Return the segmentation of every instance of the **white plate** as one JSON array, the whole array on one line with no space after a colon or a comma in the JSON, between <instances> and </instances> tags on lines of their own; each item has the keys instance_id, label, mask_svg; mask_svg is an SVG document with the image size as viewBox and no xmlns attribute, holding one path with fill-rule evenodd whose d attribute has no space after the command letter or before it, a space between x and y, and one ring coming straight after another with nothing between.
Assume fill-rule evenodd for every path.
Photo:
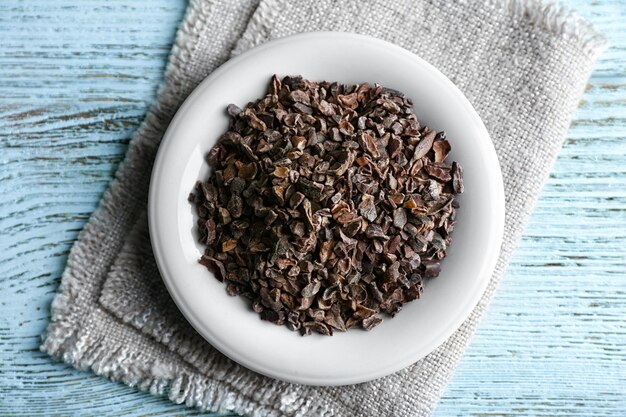
<instances>
[{"instance_id":1,"label":"white plate","mask_svg":"<svg viewBox=\"0 0 626 417\"><path fill-rule=\"evenodd\" d=\"M203 81L179 110L163 138L152 174L149 202L149 225L154 254L167 288L181 311L197 331L213 346L240 364L265 375L297 383L316 385L337 385L357 383L388 375L424 357L448 338L468 316L480 298L493 272L500 248L504 221L504 198L500 168L491 140L480 118L460 91L435 68L415 55L395 45L369 37L351 34L326 32L302 34L266 43L229 61ZM280 75L301 75L308 79L339 81L345 83L375 82L401 91L414 100L416 113L421 123L437 130L446 130L453 149L449 159L459 161L465 169L465 192L461 198L453 241L439 278L427 282L423 298L407 305L395 318L386 320L370 332L356 329L329 337L317 335L302 337L284 327L261 321L241 297L228 297L224 287L198 261L203 249L196 241L195 213L187 199L197 179L204 179L209 170L203 158L229 124L224 109L230 102L241 106L262 96L273 73Z\"/></svg>"}]
</instances>

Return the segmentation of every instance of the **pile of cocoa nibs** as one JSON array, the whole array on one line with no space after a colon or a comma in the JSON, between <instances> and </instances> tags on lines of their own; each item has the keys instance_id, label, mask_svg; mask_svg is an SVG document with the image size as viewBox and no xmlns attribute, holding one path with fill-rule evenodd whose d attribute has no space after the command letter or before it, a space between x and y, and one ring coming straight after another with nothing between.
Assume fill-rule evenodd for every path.
<instances>
[{"instance_id":1,"label":"pile of cocoa nibs","mask_svg":"<svg viewBox=\"0 0 626 417\"><path fill-rule=\"evenodd\" d=\"M398 91L371 84L346 85L338 83L308 81L299 76L288 76L281 79L273 76L266 96L242 109L229 104L230 127L206 156L212 171L207 180L198 182L189 200L197 207L199 236L207 250L199 261L225 283L228 294L245 296L261 318L307 335L316 332L326 335L357 326L369 330L382 322L381 312L393 316L408 302L421 297L424 279L437 277L451 239L458 204L456 198L463 190L463 171L458 163L444 161L451 149L445 134L420 125L413 111L411 100Z\"/></svg>"}]
</instances>

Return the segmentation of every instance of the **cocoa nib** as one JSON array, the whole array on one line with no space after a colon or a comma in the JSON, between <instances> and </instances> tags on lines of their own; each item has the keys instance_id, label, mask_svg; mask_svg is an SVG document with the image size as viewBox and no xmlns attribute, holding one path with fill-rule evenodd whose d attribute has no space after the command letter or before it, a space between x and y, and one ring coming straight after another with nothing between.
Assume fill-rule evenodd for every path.
<instances>
[{"instance_id":1,"label":"cocoa nib","mask_svg":"<svg viewBox=\"0 0 626 417\"><path fill-rule=\"evenodd\" d=\"M423 280L439 276L453 230L459 194L463 192L463 170L458 163L445 161L452 149L446 134L421 126L414 113L411 100L398 91L371 84L346 85L334 82L314 82L295 76L280 78L274 76L264 97L241 108L233 104L226 108L231 125L206 156L212 171L206 179L197 183L188 199L197 209L199 239L206 249L199 261L224 282L227 294L249 298L252 310L264 320L307 335L314 332L325 335L354 328L369 330L382 323L384 315L395 316L404 304L422 297Z\"/></svg>"}]
</instances>

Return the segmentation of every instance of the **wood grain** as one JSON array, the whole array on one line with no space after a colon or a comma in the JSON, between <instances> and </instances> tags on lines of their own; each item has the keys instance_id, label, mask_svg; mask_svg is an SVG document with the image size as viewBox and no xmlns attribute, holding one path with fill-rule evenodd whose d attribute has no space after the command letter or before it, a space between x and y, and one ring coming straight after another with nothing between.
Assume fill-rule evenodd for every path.
<instances>
[{"instance_id":1,"label":"wood grain","mask_svg":"<svg viewBox=\"0 0 626 417\"><path fill-rule=\"evenodd\" d=\"M49 305L56 290L69 249L113 175L130 138L145 113L159 83L176 27L187 4L182 1L160 0L147 1L115 0L30 2L6 0L0 3L0 276L0 415L62 415L155 416L196 415L200 413L53 361L38 350L40 336L49 319ZM557 162L506 277L488 313L437 410L436 416L625 416L626 403L626 129L626 7L622 1L568 2L610 38L612 45L598 63Z\"/></svg>"}]
</instances>

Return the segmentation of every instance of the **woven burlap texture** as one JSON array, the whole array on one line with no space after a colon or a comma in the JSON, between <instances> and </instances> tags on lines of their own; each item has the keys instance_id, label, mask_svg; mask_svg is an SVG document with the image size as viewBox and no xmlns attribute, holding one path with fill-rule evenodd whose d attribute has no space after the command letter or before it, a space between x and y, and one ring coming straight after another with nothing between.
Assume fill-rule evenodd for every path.
<instances>
[{"instance_id":1,"label":"woven burlap texture","mask_svg":"<svg viewBox=\"0 0 626 417\"><path fill-rule=\"evenodd\" d=\"M52 318L41 349L62 361L158 395L167 394L171 400L210 410L229 410L252 416L430 416L494 293L560 147L594 62L605 42L588 24L557 5L534 1L508 0L483 2L396 0L302 0L298 1L276 0L192 0L179 30L158 99L130 143L128 153L100 204L72 248L58 293L52 305ZM243 368L218 352L194 332L172 303L158 275L149 245L145 212L150 173L159 142L176 109L199 82L230 57L266 41L297 33L322 30L347 31L371 35L400 45L434 64L462 90L486 123L501 163L506 197L506 221L504 241L498 263L485 294L469 318L449 340L425 358L398 373L367 383L341 387L309 387L273 380Z\"/></svg>"}]
</instances>

